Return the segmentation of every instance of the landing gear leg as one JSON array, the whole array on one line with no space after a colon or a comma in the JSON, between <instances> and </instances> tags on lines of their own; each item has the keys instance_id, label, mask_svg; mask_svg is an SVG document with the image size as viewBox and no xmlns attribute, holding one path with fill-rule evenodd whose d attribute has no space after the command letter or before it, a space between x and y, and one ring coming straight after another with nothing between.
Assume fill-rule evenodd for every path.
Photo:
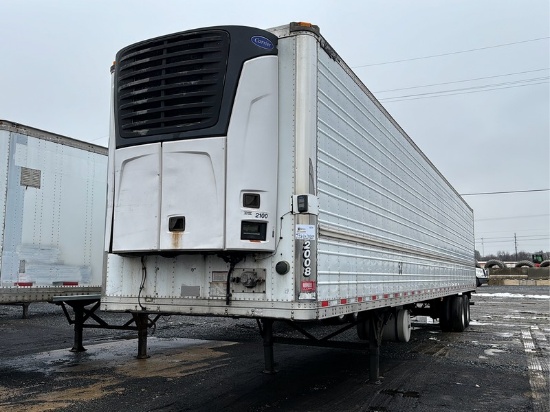
<instances>
[{"instance_id":1,"label":"landing gear leg","mask_svg":"<svg viewBox=\"0 0 550 412\"><path fill-rule=\"evenodd\" d=\"M263 373L268 374L274 374L276 373L274 361L273 340L273 319L262 319L261 322L260 331L263 338L264 354L264 365L265 365Z\"/></svg>"},{"instance_id":2,"label":"landing gear leg","mask_svg":"<svg viewBox=\"0 0 550 412\"><path fill-rule=\"evenodd\" d=\"M376 311L372 311L369 315L368 319L369 327L369 332L368 336L369 344L369 382L373 384L380 384L379 367L380 348L382 340L382 333L384 325L384 315Z\"/></svg>"},{"instance_id":3,"label":"landing gear leg","mask_svg":"<svg viewBox=\"0 0 550 412\"><path fill-rule=\"evenodd\" d=\"M83 346L83 327L85 319L84 318L84 304L79 304L77 303L73 305L73 310L75 315L74 326L74 341L72 349L69 351L78 353L79 352L83 352L87 350Z\"/></svg>"},{"instance_id":4,"label":"landing gear leg","mask_svg":"<svg viewBox=\"0 0 550 412\"><path fill-rule=\"evenodd\" d=\"M30 303L23 303L22 306L23 311L22 318L24 319L28 319L29 317L29 307Z\"/></svg>"},{"instance_id":5,"label":"landing gear leg","mask_svg":"<svg viewBox=\"0 0 550 412\"><path fill-rule=\"evenodd\" d=\"M134 320L137 327L138 335L138 352L137 359L148 359L147 350L148 325L148 315L143 313L133 313Z\"/></svg>"}]
</instances>

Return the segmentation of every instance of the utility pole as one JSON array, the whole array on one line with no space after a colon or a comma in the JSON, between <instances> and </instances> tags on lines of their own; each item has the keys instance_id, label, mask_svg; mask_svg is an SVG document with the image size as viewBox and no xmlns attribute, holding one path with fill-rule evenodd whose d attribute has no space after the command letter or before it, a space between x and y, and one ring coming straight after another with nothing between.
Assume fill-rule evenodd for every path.
<instances>
[{"instance_id":1,"label":"utility pole","mask_svg":"<svg viewBox=\"0 0 550 412\"><path fill-rule=\"evenodd\" d=\"M485 257L484 248L484 240L482 236L481 240L482 246L482 256Z\"/></svg>"},{"instance_id":2,"label":"utility pole","mask_svg":"<svg viewBox=\"0 0 550 412\"><path fill-rule=\"evenodd\" d=\"M516 263L518 259L517 246L517 240L516 233L514 233L514 237L515 249L515 253Z\"/></svg>"}]
</instances>

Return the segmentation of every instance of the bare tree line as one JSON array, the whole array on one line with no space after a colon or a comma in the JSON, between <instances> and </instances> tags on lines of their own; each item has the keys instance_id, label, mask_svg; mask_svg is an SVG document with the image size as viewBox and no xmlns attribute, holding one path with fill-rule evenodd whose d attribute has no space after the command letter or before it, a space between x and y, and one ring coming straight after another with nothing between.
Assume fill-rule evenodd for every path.
<instances>
[{"instance_id":1,"label":"bare tree line","mask_svg":"<svg viewBox=\"0 0 550 412\"><path fill-rule=\"evenodd\" d=\"M497 259L503 261L516 261L527 260L532 261L532 254L540 254L543 256L543 260L547 260L550 259L550 251L543 252L542 250L538 251L530 252L520 251L516 253L514 252L499 251L495 254L489 254L481 257L481 253L477 250L475 250L475 256L476 260L481 261L486 261L492 259Z\"/></svg>"}]
</instances>

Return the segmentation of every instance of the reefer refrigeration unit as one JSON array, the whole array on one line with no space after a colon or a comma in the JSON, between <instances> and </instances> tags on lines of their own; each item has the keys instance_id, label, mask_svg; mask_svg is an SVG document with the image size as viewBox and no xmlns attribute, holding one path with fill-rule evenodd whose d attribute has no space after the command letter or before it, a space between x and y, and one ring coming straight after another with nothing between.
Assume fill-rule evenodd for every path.
<instances>
[{"instance_id":1,"label":"reefer refrigeration unit","mask_svg":"<svg viewBox=\"0 0 550 412\"><path fill-rule=\"evenodd\" d=\"M473 211L313 26L293 23L268 30L237 26L210 27L176 33L134 44L119 51L113 68L113 104L109 160L107 222L105 247L108 257L102 306L104 310L253 317L262 319L313 320L360 313L360 319L374 312L407 324L410 311L431 308L429 313L460 329L467 322L468 298L475 287Z\"/></svg>"},{"instance_id":2,"label":"reefer refrigeration unit","mask_svg":"<svg viewBox=\"0 0 550 412\"><path fill-rule=\"evenodd\" d=\"M0 120L0 299L0 303L26 303L42 301L51 301L54 296L97 294L101 293L101 286L104 255L103 248L107 170L107 149L99 146L12 122Z\"/></svg>"}]
</instances>

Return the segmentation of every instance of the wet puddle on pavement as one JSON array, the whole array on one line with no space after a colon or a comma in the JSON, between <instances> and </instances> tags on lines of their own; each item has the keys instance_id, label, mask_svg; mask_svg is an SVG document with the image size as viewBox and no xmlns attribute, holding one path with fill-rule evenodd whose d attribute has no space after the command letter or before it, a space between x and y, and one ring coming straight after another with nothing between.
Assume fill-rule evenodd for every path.
<instances>
[{"instance_id":1,"label":"wet puddle on pavement","mask_svg":"<svg viewBox=\"0 0 550 412\"><path fill-rule=\"evenodd\" d=\"M66 349L44 352L27 356L8 359L0 359L0 374L4 374L4 379L12 371L43 374L42 378L27 386L15 388L10 386L7 380L0 384L0 410L21 411L30 412L66 408L77 402L86 402L126 391L125 379L160 378L171 379L226 366L229 361L224 359L227 355L221 348L237 344L233 342L199 340L179 338L173 339L160 339L150 336L147 347L150 358L140 360L136 358L137 350L137 339L87 345L87 352L73 353Z\"/></svg>"}]
</instances>

